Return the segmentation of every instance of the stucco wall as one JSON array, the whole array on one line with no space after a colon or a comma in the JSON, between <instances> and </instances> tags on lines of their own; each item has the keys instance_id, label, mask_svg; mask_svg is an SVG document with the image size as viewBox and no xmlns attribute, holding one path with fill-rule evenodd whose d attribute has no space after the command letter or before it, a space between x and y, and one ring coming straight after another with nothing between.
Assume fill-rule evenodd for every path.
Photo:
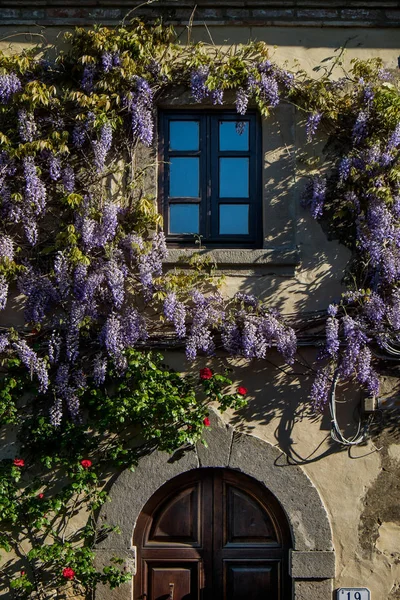
<instances>
[{"instance_id":1,"label":"stucco wall","mask_svg":"<svg viewBox=\"0 0 400 600\"><path fill-rule=\"evenodd\" d=\"M330 516L337 561L335 587L360 586L370 587L373 600L400 599L400 551L398 545L400 526L397 489L400 472L399 441L394 432L377 433L374 441L348 451L332 442L329 435L330 423L327 415L317 418L310 413L308 398L310 382L309 371L303 366L314 363L315 349L303 348L293 369L283 365L277 355L269 361L246 362L220 357L211 361L204 359L190 365L177 353L168 353L167 360L171 366L187 370L204 366L228 366L233 369L234 377L249 389L250 405L238 415L226 413L223 417L240 430L260 437L282 450L281 467L289 470L293 464L302 467L318 490ZM322 229L300 206L304 166L304 127L299 114L287 105L278 109L263 125L264 179L264 249L291 249L299 251L299 263L270 261L260 268L253 265L226 265L225 293L231 295L238 290L256 294L287 313L322 309L340 296L343 273L350 253L335 241L329 241ZM266 41L274 49L274 59L291 67L297 60L300 67L310 72L329 56L336 56L338 47L346 44L345 65L353 58L381 57L388 68L396 68L400 47L398 29L278 27L231 27L214 26L209 29L215 44L241 43L253 38ZM19 27L2 25L0 29L0 48L7 50L18 50L36 42L31 32L43 34L49 43L60 43L60 27L48 27L39 31L30 25ZM348 402L340 408L339 418L348 434L355 429L354 409L361 402L358 392L347 390ZM195 38L210 41L209 33L200 25L192 32ZM323 146L322 139L306 149L310 156L319 156ZM14 305L4 315L15 323L18 318ZM393 382L387 381L384 394L393 394ZM10 456L10 446L3 446L3 456Z\"/></svg>"}]
</instances>

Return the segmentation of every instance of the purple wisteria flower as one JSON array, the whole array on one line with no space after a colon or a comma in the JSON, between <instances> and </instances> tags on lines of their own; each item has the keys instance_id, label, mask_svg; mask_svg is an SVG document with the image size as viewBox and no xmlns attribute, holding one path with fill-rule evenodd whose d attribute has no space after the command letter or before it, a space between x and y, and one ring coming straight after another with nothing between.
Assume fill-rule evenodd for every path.
<instances>
[{"instance_id":1,"label":"purple wisteria flower","mask_svg":"<svg viewBox=\"0 0 400 600\"><path fill-rule=\"evenodd\" d=\"M249 99L248 95L244 89L243 88L239 88L236 93L236 97L235 104L237 112L241 115L245 115L247 110Z\"/></svg>"},{"instance_id":2,"label":"purple wisteria flower","mask_svg":"<svg viewBox=\"0 0 400 600\"><path fill-rule=\"evenodd\" d=\"M331 317L335 317L337 314L338 310L338 306L335 304L329 304L327 311L328 315Z\"/></svg>"},{"instance_id":3,"label":"purple wisteria flower","mask_svg":"<svg viewBox=\"0 0 400 600\"><path fill-rule=\"evenodd\" d=\"M366 302L363 308L363 314L375 325L381 323L386 313L386 305L384 300L376 293L372 292Z\"/></svg>"},{"instance_id":4,"label":"purple wisteria flower","mask_svg":"<svg viewBox=\"0 0 400 600\"><path fill-rule=\"evenodd\" d=\"M240 355L242 349L243 343L241 331L239 325L233 321L229 321L225 320L222 326L221 333L221 340L224 348L229 354L234 355Z\"/></svg>"},{"instance_id":5,"label":"purple wisteria flower","mask_svg":"<svg viewBox=\"0 0 400 600\"><path fill-rule=\"evenodd\" d=\"M111 147L112 143L112 128L109 122L102 126L100 133L100 138L92 142L94 154L94 162L98 173L103 172L107 155Z\"/></svg>"},{"instance_id":6,"label":"purple wisteria flower","mask_svg":"<svg viewBox=\"0 0 400 600\"><path fill-rule=\"evenodd\" d=\"M223 103L223 98L224 94L222 89L220 88L211 91L211 97L213 105L222 105Z\"/></svg>"},{"instance_id":7,"label":"purple wisteria flower","mask_svg":"<svg viewBox=\"0 0 400 600\"><path fill-rule=\"evenodd\" d=\"M49 412L49 416L50 422L53 427L58 427L61 425L63 413L62 406L62 402L61 398L56 398Z\"/></svg>"},{"instance_id":8,"label":"purple wisteria flower","mask_svg":"<svg viewBox=\"0 0 400 600\"><path fill-rule=\"evenodd\" d=\"M119 365L123 362L123 354L124 346L121 323L119 316L115 313L111 313L106 320L100 334L100 341L107 351L108 355L112 357L115 363Z\"/></svg>"},{"instance_id":9,"label":"purple wisteria flower","mask_svg":"<svg viewBox=\"0 0 400 600\"><path fill-rule=\"evenodd\" d=\"M0 334L0 354L4 352L6 350L10 343L9 340L9 336L6 332L5 334Z\"/></svg>"},{"instance_id":10,"label":"purple wisteria flower","mask_svg":"<svg viewBox=\"0 0 400 600\"><path fill-rule=\"evenodd\" d=\"M104 270L105 274L105 278L112 298L112 302L115 308L117 309L121 308L125 297L125 278L127 274L126 266L119 264L115 259L111 259L106 262Z\"/></svg>"},{"instance_id":11,"label":"purple wisteria flower","mask_svg":"<svg viewBox=\"0 0 400 600\"><path fill-rule=\"evenodd\" d=\"M9 261L14 261L14 244L13 240L10 236L6 235L0 235L0 260L5 259Z\"/></svg>"},{"instance_id":12,"label":"purple wisteria flower","mask_svg":"<svg viewBox=\"0 0 400 600\"><path fill-rule=\"evenodd\" d=\"M312 403L313 410L317 412L321 411L327 403L329 397L329 393L331 388L331 369L330 365L326 365L318 370L316 376L312 385L310 395Z\"/></svg>"},{"instance_id":13,"label":"purple wisteria flower","mask_svg":"<svg viewBox=\"0 0 400 600\"><path fill-rule=\"evenodd\" d=\"M339 322L335 317L331 317L327 319L326 326L326 346L325 348L328 355L332 358L336 358L338 353L340 344L339 341Z\"/></svg>"},{"instance_id":14,"label":"purple wisteria flower","mask_svg":"<svg viewBox=\"0 0 400 600\"><path fill-rule=\"evenodd\" d=\"M49 158L49 172L50 178L54 181L56 181L60 179L61 175L61 163L59 157L55 156L56 155L51 154Z\"/></svg>"},{"instance_id":15,"label":"purple wisteria flower","mask_svg":"<svg viewBox=\"0 0 400 600\"><path fill-rule=\"evenodd\" d=\"M342 318L343 330L343 335L345 348L339 367L339 374L342 379L348 379L353 373L356 367L358 358L361 350L367 343L369 339L362 329L362 324L358 321L347 315Z\"/></svg>"},{"instance_id":16,"label":"purple wisteria flower","mask_svg":"<svg viewBox=\"0 0 400 600\"><path fill-rule=\"evenodd\" d=\"M8 294L9 285L4 275L0 273L0 310L3 310L7 304Z\"/></svg>"},{"instance_id":17,"label":"purple wisteria flower","mask_svg":"<svg viewBox=\"0 0 400 600\"><path fill-rule=\"evenodd\" d=\"M218 294L206 297L199 291L192 292L193 307L192 312L192 323L186 346L186 355L189 360L194 360L200 350L209 356L215 352L215 344L212 335L212 329L216 327L223 321L225 314L222 308L222 297Z\"/></svg>"},{"instance_id":18,"label":"purple wisteria flower","mask_svg":"<svg viewBox=\"0 0 400 600\"><path fill-rule=\"evenodd\" d=\"M12 344L13 347L23 364L28 369L31 374L31 376L36 375L40 385L39 388L39 393L43 393L47 391L49 384L49 378L47 366L45 360L41 358L39 358L35 351L31 349L25 341L21 339Z\"/></svg>"},{"instance_id":19,"label":"purple wisteria flower","mask_svg":"<svg viewBox=\"0 0 400 600\"><path fill-rule=\"evenodd\" d=\"M387 147L387 151L389 152L396 149L400 146L400 123L398 124L397 124L395 129L391 135L388 142Z\"/></svg>"},{"instance_id":20,"label":"purple wisteria flower","mask_svg":"<svg viewBox=\"0 0 400 600\"><path fill-rule=\"evenodd\" d=\"M364 89L363 98L365 105L369 108L371 107L375 94L373 89L371 85L366 85Z\"/></svg>"},{"instance_id":21,"label":"purple wisteria flower","mask_svg":"<svg viewBox=\"0 0 400 600\"><path fill-rule=\"evenodd\" d=\"M258 301L256 297L254 295L242 293L243 292L237 292L233 298L237 301L242 302L246 305L254 307L258 307Z\"/></svg>"},{"instance_id":22,"label":"purple wisteria flower","mask_svg":"<svg viewBox=\"0 0 400 600\"><path fill-rule=\"evenodd\" d=\"M100 386L105 382L107 371L107 358L101 354L97 354L93 362L93 378L96 386Z\"/></svg>"},{"instance_id":23,"label":"purple wisteria flower","mask_svg":"<svg viewBox=\"0 0 400 600\"><path fill-rule=\"evenodd\" d=\"M151 146L153 139L153 131L154 127L153 118L153 93L149 84L144 78L138 77L136 81L136 89L129 94L126 99L126 104L128 109L132 115L132 133L134 137L139 139L145 146Z\"/></svg>"},{"instance_id":24,"label":"purple wisteria flower","mask_svg":"<svg viewBox=\"0 0 400 600\"><path fill-rule=\"evenodd\" d=\"M80 386L80 381L78 385L74 382L76 371L71 374L69 365L63 362L58 368L55 380L55 386L56 397L65 401L66 404L71 417L74 422L80 422L80 404L77 392ZM54 415L53 419L59 421L60 421L59 416ZM62 402L60 407L62 411ZM52 425L55 425L54 421Z\"/></svg>"},{"instance_id":25,"label":"purple wisteria flower","mask_svg":"<svg viewBox=\"0 0 400 600\"><path fill-rule=\"evenodd\" d=\"M310 207L310 211L313 218L317 219L322 216L325 202L326 192L326 179L323 177L317 176L312 179L312 192L310 197L307 203Z\"/></svg>"},{"instance_id":26,"label":"purple wisteria flower","mask_svg":"<svg viewBox=\"0 0 400 600\"><path fill-rule=\"evenodd\" d=\"M261 75L261 80L259 83L260 96L269 106L275 107L280 103L278 83L275 78L271 76L265 75L263 72Z\"/></svg>"},{"instance_id":27,"label":"purple wisteria flower","mask_svg":"<svg viewBox=\"0 0 400 600\"><path fill-rule=\"evenodd\" d=\"M141 340L144 341L148 338L148 334L145 320L135 308L128 307L125 312L121 320L122 324L122 328L121 332L123 344L125 348L134 347L137 342Z\"/></svg>"},{"instance_id":28,"label":"purple wisteria flower","mask_svg":"<svg viewBox=\"0 0 400 600\"><path fill-rule=\"evenodd\" d=\"M106 51L102 54L101 59L102 66L104 73L107 73L112 69L113 65L113 57L111 52Z\"/></svg>"},{"instance_id":29,"label":"purple wisteria flower","mask_svg":"<svg viewBox=\"0 0 400 600\"><path fill-rule=\"evenodd\" d=\"M322 117L322 114L318 112L314 113L312 113L308 116L306 128L307 140L309 142L311 142L316 133Z\"/></svg>"},{"instance_id":30,"label":"purple wisteria flower","mask_svg":"<svg viewBox=\"0 0 400 600\"><path fill-rule=\"evenodd\" d=\"M341 183L345 182L348 178L349 177L352 164L352 160L348 157L343 157L339 164L338 170L339 174L339 179Z\"/></svg>"},{"instance_id":31,"label":"purple wisteria flower","mask_svg":"<svg viewBox=\"0 0 400 600\"><path fill-rule=\"evenodd\" d=\"M25 196L26 200L29 204L34 215L37 216L41 215L44 211L46 206L46 187L37 174L37 169L33 157L29 156L23 159L23 168L25 180Z\"/></svg>"},{"instance_id":32,"label":"purple wisteria flower","mask_svg":"<svg viewBox=\"0 0 400 600\"><path fill-rule=\"evenodd\" d=\"M67 359L72 363L76 361L79 355L79 341L80 335L79 330L83 319L85 315L85 306L76 301L73 301L70 308L67 326L67 333L65 338L66 354Z\"/></svg>"},{"instance_id":33,"label":"purple wisteria flower","mask_svg":"<svg viewBox=\"0 0 400 600\"><path fill-rule=\"evenodd\" d=\"M3 104L7 104L12 96L17 92L21 91L22 87L20 79L13 73L6 74L0 75L0 102Z\"/></svg>"},{"instance_id":34,"label":"purple wisteria flower","mask_svg":"<svg viewBox=\"0 0 400 600\"><path fill-rule=\"evenodd\" d=\"M360 111L353 127L352 134L352 139L355 144L359 144L365 137L367 133L368 115L365 111Z\"/></svg>"},{"instance_id":35,"label":"purple wisteria flower","mask_svg":"<svg viewBox=\"0 0 400 600\"><path fill-rule=\"evenodd\" d=\"M42 275L41 273L30 268L18 279L18 285L20 292L26 296L25 305L25 320L29 323L42 323L48 313L55 303L59 300L59 296L51 280L46 275Z\"/></svg>"},{"instance_id":36,"label":"purple wisteria flower","mask_svg":"<svg viewBox=\"0 0 400 600\"><path fill-rule=\"evenodd\" d=\"M73 193L75 189L75 174L73 168L69 165L68 165L62 170L61 177L62 183L67 193Z\"/></svg>"},{"instance_id":37,"label":"purple wisteria flower","mask_svg":"<svg viewBox=\"0 0 400 600\"><path fill-rule=\"evenodd\" d=\"M151 251L146 254L140 254L138 261L138 265L140 281L144 288L146 298L151 298L153 291L153 277L158 276L162 274L162 262L168 255L164 232L160 232L153 235Z\"/></svg>"},{"instance_id":38,"label":"purple wisteria flower","mask_svg":"<svg viewBox=\"0 0 400 600\"><path fill-rule=\"evenodd\" d=\"M33 142L37 134L37 125L33 113L28 112L24 109L20 109L18 112L18 128L20 137L23 142Z\"/></svg>"},{"instance_id":39,"label":"purple wisteria flower","mask_svg":"<svg viewBox=\"0 0 400 600\"><path fill-rule=\"evenodd\" d=\"M61 336L58 332L53 330L48 342L48 351L49 361L51 365L58 364L61 350L62 339Z\"/></svg>"},{"instance_id":40,"label":"purple wisteria flower","mask_svg":"<svg viewBox=\"0 0 400 600\"><path fill-rule=\"evenodd\" d=\"M54 268L55 278L61 298L66 300L70 287L71 283L70 276L70 267L69 263L68 258L65 253L59 251L56 255L54 263Z\"/></svg>"},{"instance_id":41,"label":"purple wisteria flower","mask_svg":"<svg viewBox=\"0 0 400 600\"><path fill-rule=\"evenodd\" d=\"M81 88L88 94L93 93L94 83L94 78L96 74L96 66L92 64L89 64L84 67L81 83Z\"/></svg>"},{"instance_id":42,"label":"purple wisteria flower","mask_svg":"<svg viewBox=\"0 0 400 600\"><path fill-rule=\"evenodd\" d=\"M186 326L185 322L186 318L186 312L185 305L181 302L179 302L175 293L174 292L170 292L165 299L164 304L164 315L168 321L174 324L175 330L177 334L178 338L184 338L186 334Z\"/></svg>"},{"instance_id":43,"label":"purple wisteria flower","mask_svg":"<svg viewBox=\"0 0 400 600\"><path fill-rule=\"evenodd\" d=\"M196 102L200 102L206 98L210 94L206 83L210 70L208 66L203 65L191 73L190 83L191 89L191 93L193 97Z\"/></svg>"}]
</instances>

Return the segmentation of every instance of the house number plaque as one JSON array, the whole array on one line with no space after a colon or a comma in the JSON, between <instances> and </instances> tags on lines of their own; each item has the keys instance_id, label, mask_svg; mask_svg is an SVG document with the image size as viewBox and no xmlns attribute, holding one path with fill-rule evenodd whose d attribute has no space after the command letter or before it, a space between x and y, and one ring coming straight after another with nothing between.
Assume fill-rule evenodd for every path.
<instances>
[{"instance_id":1,"label":"house number plaque","mask_svg":"<svg viewBox=\"0 0 400 600\"><path fill-rule=\"evenodd\" d=\"M341 588L337 590L336 596L336 600L371 600L371 596L370 591L366 588Z\"/></svg>"}]
</instances>

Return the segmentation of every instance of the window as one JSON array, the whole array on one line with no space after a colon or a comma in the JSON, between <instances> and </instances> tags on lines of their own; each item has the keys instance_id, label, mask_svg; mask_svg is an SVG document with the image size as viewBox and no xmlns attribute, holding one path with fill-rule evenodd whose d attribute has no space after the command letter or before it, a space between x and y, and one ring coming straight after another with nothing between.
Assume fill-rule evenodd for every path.
<instances>
[{"instance_id":1,"label":"window","mask_svg":"<svg viewBox=\"0 0 400 600\"><path fill-rule=\"evenodd\" d=\"M166 111L161 114L160 133L160 205L164 218L164 226L169 243L194 245L198 235L208 247L231 247L254 248L259 246L262 221L262 209L260 183L260 129L257 115L252 113L240 118L235 112Z\"/></svg>"}]
</instances>

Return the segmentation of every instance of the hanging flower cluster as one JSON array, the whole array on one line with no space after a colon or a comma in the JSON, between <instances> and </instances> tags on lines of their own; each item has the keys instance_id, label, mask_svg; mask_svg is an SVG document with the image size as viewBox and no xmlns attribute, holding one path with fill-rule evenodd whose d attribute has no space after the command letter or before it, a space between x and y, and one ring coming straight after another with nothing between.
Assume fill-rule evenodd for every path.
<instances>
[{"instance_id":1,"label":"hanging flower cluster","mask_svg":"<svg viewBox=\"0 0 400 600\"><path fill-rule=\"evenodd\" d=\"M127 368L126 350L147 342L164 327L184 341L188 359L214 354L218 347L246 358L265 358L267 349L275 346L289 363L293 361L296 344L295 334L276 311L238 299L228 303L200 277L194 287L183 278L179 286L161 268L168 254L164 234L157 226L155 218L143 218L136 180L135 153L137 145L152 146L155 101L173 82L188 86L197 103L209 98L216 104L222 104L225 90L236 88L238 114L244 114L249 101L255 101L264 114L279 103L281 93L289 93L294 84L293 75L272 64L262 43L243 47L235 58L236 70L227 78L226 62L234 60L222 54L211 58L200 46L187 48L187 60L182 61L182 50L171 44L171 31L146 28L138 22L130 31L101 29L98 33L79 30L71 37L72 50L52 64L31 57L25 61L0 57L0 67L4 72L0 84L4 121L0 166L0 190L2 221L0 288L0 309L4 309L15 283L23 296L26 327L19 334L2 332L0 349L7 356L17 355L38 385L38 392L51 398L50 423L59 428L64 414L78 424L81 418L80 398L89 385L103 386L110 367L121 377ZM109 184L114 173L125 185L125 193L114 195ZM33 328L40 334L37 338L23 334Z\"/></svg>"},{"instance_id":2,"label":"hanging flower cluster","mask_svg":"<svg viewBox=\"0 0 400 600\"><path fill-rule=\"evenodd\" d=\"M341 239L355 251L352 267L352 285L339 304L329 306L326 324L326 341L324 351L320 354L321 366L311 391L312 400L315 408L322 408L327 401L334 373L343 381L355 378L370 395L379 395L379 380L374 364L376 354L396 356L399 338L400 226L400 127L399 90L390 74L381 68L378 60L367 63L354 63L353 74L356 81L351 104L347 93L339 94L339 102L343 103L340 119L332 124L331 138L340 139L347 151L337 161L327 177L315 176L307 192L306 201L314 219L334 214L333 228L337 225ZM313 129L309 122L309 133Z\"/></svg>"}]
</instances>

